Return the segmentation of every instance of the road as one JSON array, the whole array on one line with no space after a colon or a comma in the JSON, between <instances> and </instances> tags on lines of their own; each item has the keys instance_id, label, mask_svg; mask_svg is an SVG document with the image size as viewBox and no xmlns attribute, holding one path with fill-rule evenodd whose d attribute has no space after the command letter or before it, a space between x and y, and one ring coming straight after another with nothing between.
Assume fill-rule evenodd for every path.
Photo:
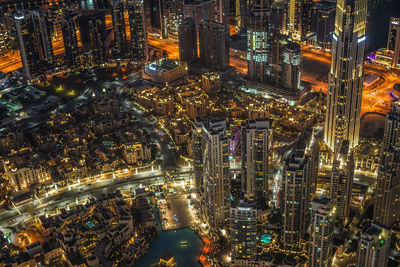
<instances>
[{"instance_id":1,"label":"road","mask_svg":"<svg viewBox=\"0 0 400 267\"><path fill-rule=\"evenodd\" d=\"M102 180L82 183L70 188L61 188L52 194L38 196L39 200L35 198L33 201L18 206L18 211L15 209L4 211L0 213L0 228L8 227L11 225L16 225L32 216L26 212L33 209L37 215L62 207L66 207L70 204L75 202L77 197L79 201L90 198L91 195L101 194L118 190L130 190L139 187L141 184L146 185L156 185L165 183L165 175L159 171L143 173L126 177L117 178L113 179L111 174L110 174ZM170 176L170 181L174 181L189 178L193 171L186 169L181 169L181 171L175 174L180 177L175 179L175 176ZM8 221L12 219L11 223Z\"/></svg>"}]
</instances>

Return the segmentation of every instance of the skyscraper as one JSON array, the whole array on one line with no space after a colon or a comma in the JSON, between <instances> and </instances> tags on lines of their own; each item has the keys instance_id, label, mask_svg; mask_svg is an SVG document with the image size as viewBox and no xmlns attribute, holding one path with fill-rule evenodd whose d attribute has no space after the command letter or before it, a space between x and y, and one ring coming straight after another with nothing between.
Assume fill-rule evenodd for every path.
<instances>
[{"instance_id":1,"label":"skyscraper","mask_svg":"<svg viewBox=\"0 0 400 267\"><path fill-rule=\"evenodd\" d=\"M336 209L334 205L330 199L325 197L326 198L314 199L311 208L311 216L309 244L308 257L308 266L313 267L321 267L330 266L333 254L333 238L335 217L335 213Z\"/></svg>"},{"instance_id":2,"label":"skyscraper","mask_svg":"<svg viewBox=\"0 0 400 267\"><path fill-rule=\"evenodd\" d=\"M112 14L112 18L114 34L114 41L115 51L116 55L121 56L126 56L127 52L128 52L127 45L127 41L125 24L124 13L124 4L122 0L111 0Z\"/></svg>"},{"instance_id":3,"label":"skyscraper","mask_svg":"<svg viewBox=\"0 0 400 267\"><path fill-rule=\"evenodd\" d=\"M386 117L384 135L380 154L381 153L376 190L376 198L374 214L374 219L378 222L386 225L390 227L399 218L400 210L400 150L400 135L399 131L400 127L400 102L392 101L390 110Z\"/></svg>"},{"instance_id":4,"label":"skyscraper","mask_svg":"<svg viewBox=\"0 0 400 267\"><path fill-rule=\"evenodd\" d=\"M196 27L194 19L190 17L184 19L179 27L178 39L179 41L179 53L180 61L188 62L189 63L193 62L198 59L197 58L197 38Z\"/></svg>"},{"instance_id":5,"label":"skyscraper","mask_svg":"<svg viewBox=\"0 0 400 267\"><path fill-rule=\"evenodd\" d=\"M390 243L390 229L383 225L375 222L372 222L368 227L364 229L359 241L357 254L357 267L372 266L386 266Z\"/></svg>"},{"instance_id":6,"label":"skyscraper","mask_svg":"<svg viewBox=\"0 0 400 267\"><path fill-rule=\"evenodd\" d=\"M162 22L161 25L161 29L162 37L176 40L177 38L178 28L182 20L183 16L183 1L179 0L164 0L160 1L162 13L161 11L161 18Z\"/></svg>"},{"instance_id":7,"label":"skyscraper","mask_svg":"<svg viewBox=\"0 0 400 267\"><path fill-rule=\"evenodd\" d=\"M238 204L230 209L231 238L232 248L232 266L244 266L239 262L242 260L255 260L257 253L257 211L256 204L252 201L242 198Z\"/></svg>"},{"instance_id":8,"label":"skyscraper","mask_svg":"<svg viewBox=\"0 0 400 267\"><path fill-rule=\"evenodd\" d=\"M256 119L258 120L248 121L242 124L241 129L241 148L242 170L242 186L247 198L255 200L258 207L261 208L265 208L268 198L268 183L269 159L272 140L272 121L265 119Z\"/></svg>"},{"instance_id":9,"label":"skyscraper","mask_svg":"<svg viewBox=\"0 0 400 267\"><path fill-rule=\"evenodd\" d=\"M400 18L396 18L392 17L390 21L388 38L387 45L387 49L393 51L393 56L392 67L400 68Z\"/></svg>"},{"instance_id":10,"label":"skyscraper","mask_svg":"<svg viewBox=\"0 0 400 267\"><path fill-rule=\"evenodd\" d=\"M220 23L224 24L229 27L230 21L230 0L213 0L215 1L216 9L215 7L216 13L216 21L218 21Z\"/></svg>"},{"instance_id":11,"label":"skyscraper","mask_svg":"<svg viewBox=\"0 0 400 267\"><path fill-rule=\"evenodd\" d=\"M203 122L200 120L195 120L195 122L192 128L192 144L193 162L194 180L195 190L198 195L202 192L203 184L203 159L202 142L203 126Z\"/></svg>"},{"instance_id":12,"label":"skyscraper","mask_svg":"<svg viewBox=\"0 0 400 267\"><path fill-rule=\"evenodd\" d=\"M311 30L311 9L313 4L313 0L289 0L289 24L288 26L289 34L293 39L303 41L304 39Z\"/></svg>"},{"instance_id":13,"label":"skyscraper","mask_svg":"<svg viewBox=\"0 0 400 267\"><path fill-rule=\"evenodd\" d=\"M363 70L365 43L366 38L365 33L367 5L367 0L338 0L336 9L335 30L333 35L332 54L332 61L329 76L329 89L328 93L325 126L324 141L333 152L339 143L339 140L348 140L350 149L358 144L359 134L361 105L363 82Z\"/></svg>"},{"instance_id":14,"label":"skyscraper","mask_svg":"<svg viewBox=\"0 0 400 267\"><path fill-rule=\"evenodd\" d=\"M133 60L138 63L143 63L147 61L147 27L146 22L144 5L143 0L127 0L127 9L129 18L130 42L128 46L130 49L130 53Z\"/></svg>"},{"instance_id":15,"label":"skyscraper","mask_svg":"<svg viewBox=\"0 0 400 267\"><path fill-rule=\"evenodd\" d=\"M188 2L184 4L184 18L193 18L196 28L196 36L197 40L199 39L198 28L202 20L210 20L210 21L214 20L214 4L213 0L209 0L207 1L194 1Z\"/></svg>"},{"instance_id":16,"label":"skyscraper","mask_svg":"<svg viewBox=\"0 0 400 267\"><path fill-rule=\"evenodd\" d=\"M298 251L302 249L302 239L308 226L307 222L307 218L310 205L310 190L306 188L310 183L307 181L312 179L312 173L311 160L306 155L304 150L295 149L292 154L285 164L283 172L282 191L282 200L281 204L282 216L281 243L285 249L294 250Z\"/></svg>"},{"instance_id":17,"label":"skyscraper","mask_svg":"<svg viewBox=\"0 0 400 267\"><path fill-rule=\"evenodd\" d=\"M199 173L195 173L196 186L197 191L201 200L203 213L204 216L209 225L213 227L222 227L226 226L229 220L230 203L229 198L230 191L229 162L229 140L226 135L226 121L206 121L204 122L196 121L193 135L193 151L195 172L197 171L200 163L202 168Z\"/></svg>"},{"instance_id":18,"label":"skyscraper","mask_svg":"<svg viewBox=\"0 0 400 267\"><path fill-rule=\"evenodd\" d=\"M105 45L105 32L106 28L105 23L105 14L101 11L93 11L89 11L81 12L82 15L78 17L80 32L81 40L83 48L85 52L89 52L92 56L94 65L98 65L103 63L107 55Z\"/></svg>"},{"instance_id":19,"label":"skyscraper","mask_svg":"<svg viewBox=\"0 0 400 267\"><path fill-rule=\"evenodd\" d=\"M282 58L282 87L290 89L294 91L300 90L301 70L301 49L300 45L296 43L290 42L283 47Z\"/></svg>"},{"instance_id":20,"label":"skyscraper","mask_svg":"<svg viewBox=\"0 0 400 267\"><path fill-rule=\"evenodd\" d=\"M228 68L229 64L229 27L226 25L218 22L210 21L203 21L199 27L200 62L200 64L206 67L213 69L220 70L224 70Z\"/></svg>"},{"instance_id":21,"label":"skyscraper","mask_svg":"<svg viewBox=\"0 0 400 267\"><path fill-rule=\"evenodd\" d=\"M149 1L145 1L146 9L146 13L150 15L147 18L147 23L145 24L149 25L148 30L152 32L152 33L156 33L160 35L161 37L162 33L162 32L163 14L162 4L163 0L147 0Z\"/></svg>"},{"instance_id":22,"label":"skyscraper","mask_svg":"<svg viewBox=\"0 0 400 267\"><path fill-rule=\"evenodd\" d=\"M248 20L247 31L247 53L248 75L250 80L261 82L266 82L268 78L267 72L267 68L269 63L268 56L268 44L269 22L269 10L267 5L261 4L252 8L250 15L247 19Z\"/></svg>"},{"instance_id":23,"label":"skyscraper","mask_svg":"<svg viewBox=\"0 0 400 267\"><path fill-rule=\"evenodd\" d=\"M334 160L332 166L331 176L330 191L330 197L337 207L337 218L340 219L346 223L350 213L350 207L352 195L352 190L354 175L354 161L352 153L349 149L348 141L342 141L335 152L334 156Z\"/></svg>"},{"instance_id":24,"label":"skyscraper","mask_svg":"<svg viewBox=\"0 0 400 267\"><path fill-rule=\"evenodd\" d=\"M325 49L330 49L332 40L332 33L334 30L335 12L336 8L334 3L323 1L315 3L317 10L317 15L316 30L315 28L316 33L317 45Z\"/></svg>"},{"instance_id":25,"label":"skyscraper","mask_svg":"<svg viewBox=\"0 0 400 267\"><path fill-rule=\"evenodd\" d=\"M71 66L76 67L79 65L79 50L76 32L76 23L77 19L76 15L72 12L65 10L64 17L62 21L62 32L65 51L65 62Z\"/></svg>"},{"instance_id":26,"label":"skyscraper","mask_svg":"<svg viewBox=\"0 0 400 267\"><path fill-rule=\"evenodd\" d=\"M19 11L14 14L14 19L22 64L27 79L30 80L42 74L53 62L53 50L51 40L48 31L48 27L44 13L40 10L22 10L24 11Z\"/></svg>"}]
</instances>

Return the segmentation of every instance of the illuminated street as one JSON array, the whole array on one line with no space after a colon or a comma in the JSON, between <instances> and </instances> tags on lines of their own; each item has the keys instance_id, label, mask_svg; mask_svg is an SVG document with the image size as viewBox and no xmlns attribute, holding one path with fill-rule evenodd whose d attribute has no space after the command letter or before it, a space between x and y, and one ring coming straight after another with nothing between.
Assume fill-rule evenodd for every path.
<instances>
[{"instance_id":1,"label":"illuminated street","mask_svg":"<svg viewBox=\"0 0 400 267\"><path fill-rule=\"evenodd\" d=\"M400 209L399 201L400 164L400 0L378 0L302 1L298 0L242 1L165 0L155 1L129 0L2 0L0 21L0 266L38 267L42 266L233 267L289 266L380 267L398 266L400 262Z\"/></svg>"}]
</instances>

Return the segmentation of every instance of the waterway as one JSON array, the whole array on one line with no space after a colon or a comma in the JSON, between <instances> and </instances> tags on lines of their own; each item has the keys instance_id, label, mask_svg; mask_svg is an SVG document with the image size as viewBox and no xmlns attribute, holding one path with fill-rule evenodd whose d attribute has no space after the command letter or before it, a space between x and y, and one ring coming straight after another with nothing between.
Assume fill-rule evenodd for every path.
<instances>
[{"instance_id":1,"label":"waterway","mask_svg":"<svg viewBox=\"0 0 400 267\"><path fill-rule=\"evenodd\" d=\"M148 267L155 263L159 262L159 258L164 252L168 252L174 255L178 267L202 267L198 260L204 245L202 241L196 233L189 228L184 228L176 230L162 231L160 221L158 216L156 216L159 234L153 242L152 242L148 251L139 261L135 266L142 267ZM181 244L181 241L187 241L187 244Z\"/></svg>"}]
</instances>

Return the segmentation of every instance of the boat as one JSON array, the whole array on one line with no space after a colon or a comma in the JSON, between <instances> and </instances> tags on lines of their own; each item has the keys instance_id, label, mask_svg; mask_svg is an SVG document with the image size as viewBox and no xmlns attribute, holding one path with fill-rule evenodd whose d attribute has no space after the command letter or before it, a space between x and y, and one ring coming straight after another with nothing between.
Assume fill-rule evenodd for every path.
<instances>
[{"instance_id":1,"label":"boat","mask_svg":"<svg viewBox=\"0 0 400 267\"><path fill-rule=\"evenodd\" d=\"M185 246L189 243L188 242L187 240L184 240L180 241L180 244L184 246Z\"/></svg>"}]
</instances>

